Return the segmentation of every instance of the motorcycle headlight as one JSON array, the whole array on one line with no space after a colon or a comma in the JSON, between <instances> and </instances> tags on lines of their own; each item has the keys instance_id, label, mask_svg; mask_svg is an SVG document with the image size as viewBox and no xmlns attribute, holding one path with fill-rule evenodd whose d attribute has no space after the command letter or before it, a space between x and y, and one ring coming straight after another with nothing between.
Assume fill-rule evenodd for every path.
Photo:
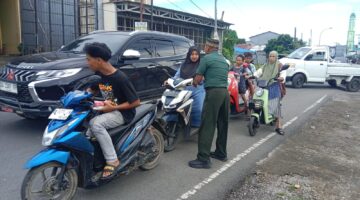
<instances>
[{"instance_id":1,"label":"motorcycle headlight","mask_svg":"<svg viewBox=\"0 0 360 200\"><path fill-rule=\"evenodd\" d=\"M52 78L60 78L69 77L74 75L81 71L81 68L75 68L77 69L73 69L57 70L47 70L41 71L36 74L37 76L37 80L40 80Z\"/></svg>"},{"instance_id":2,"label":"motorcycle headlight","mask_svg":"<svg viewBox=\"0 0 360 200\"><path fill-rule=\"evenodd\" d=\"M52 145L54 141L58 138L70 128L77 120L78 119L75 119L73 120L67 124L57 129L52 131L53 132L48 132L48 127L46 127L46 128L43 135L42 144L44 146L48 146Z\"/></svg>"},{"instance_id":3,"label":"motorcycle headlight","mask_svg":"<svg viewBox=\"0 0 360 200\"><path fill-rule=\"evenodd\" d=\"M260 97L264 94L264 90L262 88L258 88L258 90L257 88L255 92L256 96Z\"/></svg>"}]
</instances>

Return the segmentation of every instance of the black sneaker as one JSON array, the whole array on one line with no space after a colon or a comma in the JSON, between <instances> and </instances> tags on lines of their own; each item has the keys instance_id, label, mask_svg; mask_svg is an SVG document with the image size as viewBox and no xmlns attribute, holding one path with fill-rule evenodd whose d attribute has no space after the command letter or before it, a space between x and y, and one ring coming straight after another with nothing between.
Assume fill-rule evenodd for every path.
<instances>
[{"instance_id":1,"label":"black sneaker","mask_svg":"<svg viewBox=\"0 0 360 200\"><path fill-rule=\"evenodd\" d=\"M210 157L221 161L226 162L228 160L227 157L222 157L218 155L214 152L211 152L210 155Z\"/></svg>"},{"instance_id":2,"label":"black sneaker","mask_svg":"<svg viewBox=\"0 0 360 200\"><path fill-rule=\"evenodd\" d=\"M210 169L211 167L211 162L209 161L202 161L197 159L195 160L189 161L189 163L188 163L190 167L200 169Z\"/></svg>"}]
</instances>

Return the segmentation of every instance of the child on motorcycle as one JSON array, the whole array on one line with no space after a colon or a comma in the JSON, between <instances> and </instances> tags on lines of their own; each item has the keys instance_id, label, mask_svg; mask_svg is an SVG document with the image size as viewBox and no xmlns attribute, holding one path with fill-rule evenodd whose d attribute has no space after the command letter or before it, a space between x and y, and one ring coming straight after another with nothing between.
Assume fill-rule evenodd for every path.
<instances>
[{"instance_id":1,"label":"child on motorcycle","mask_svg":"<svg viewBox=\"0 0 360 200\"><path fill-rule=\"evenodd\" d=\"M245 56L245 61L247 69L246 72L248 73L245 75L246 83L246 87L249 91L250 95L249 94L249 99L252 99L253 96L255 91L255 85L253 81L254 80L249 79L249 77L253 76L256 71L256 69L255 65L251 63L253 59L252 54L253 53L247 52L243 55Z\"/></svg>"},{"instance_id":2,"label":"child on motorcycle","mask_svg":"<svg viewBox=\"0 0 360 200\"><path fill-rule=\"evenodd\" d=\"M242 99L244 102L245 111L247 111L248 105L248 100L245 94L246 94L246 81L244 76L248 73L248 71L244 65L244 56L240 54L236 57L236 61L235 65L229 70L235 72L236 76L237 74L238 85L238 89L240 96L241 94Z\"/></svg>"}]
</instances>

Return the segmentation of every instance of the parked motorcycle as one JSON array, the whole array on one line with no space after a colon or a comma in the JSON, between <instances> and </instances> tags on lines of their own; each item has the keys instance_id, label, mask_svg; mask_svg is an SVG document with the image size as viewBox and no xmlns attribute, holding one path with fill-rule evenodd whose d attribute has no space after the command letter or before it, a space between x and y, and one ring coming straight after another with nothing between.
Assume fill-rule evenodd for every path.
<instances>
[{"instance_id":1,"label":"parked motorcycle","mask_svg":"<svg viewBox=\"0 0 360 200\"><path fill-rule=\"evenodd\" d=\"M46 148L41 151L27 162L25 167L29 170L24 178L21 190L21 198L29 200L38 199L70 199L74 197L77 187L86 188L96 187L108 182L101 179L103 169L106 163L98 141L94 138L90 138L84 134L89 126L89 120L98 114L93 108L93 98L91 93L79 91L73 91L64 96L61 100L62 107L55 110L50 116L51 121L46 128L43 135L42 143ZM119 175L126 175L138 168L145 170L150 170L157 166L163 153L164 147L164 143L162 134L156 127L160 127L155 120L157 112L157 107L156 103L142 105L136 108L136 115L131 123L109 130L112 139L121 165L114 178Z\"/></svg>"},{"instance_id":2,"label":"parked motorcycle","mask_svg":"<svg viewBox=\"0 0 360 200\"><path fill-rule=\"evenodd\" d=\"M238 77L242 75L240 75L232 71L229 71L228 74L228 90L230 97L230 114L233 115L237 115L246 111L246 106L243 101L242 104L239 99L240 97L238 85ZM247 91L246 96L248 96L248 92Z\"/></svg>"},{"instance_id":3,"label":"parked motorcycle","mask_svg":"<svg viewBox=\"0 0 360 200\"><path fill-rule=\"evenodd\" d=\"M270 82L269 82L265 80L257 80L257 87L255 91L255 94L252 101L249 103L249 107L251 114L250 120L248 126L248 128L250 136L255 136L257 132L257 130L260 126L260 124L273 125L274 125L276 119L273 115L269 113L269 91L268 89ZM287 70L289 67L289 65L284 65L276 76L273 80L277 81L281 71ZM252 79L256 77L251 77Z\"/></svg>"},{"instance_id":4,"label":"parked motorcycle","mask_svg":"<svg viewBox=\"0 0 360 200\"><path fill-rule=\"evenodd\" d=\"M165 142L165 152L171 151L175 149L175 145L180 134L180 132L183 132L185 138L187 138L196 132L198 128L191 128L191 115L193 100L191 97L193 91L186 90L186 86L192 85L192 79L186 79L178 78L176 79L172 78L168 78L166 86L167 88L164 92L161 98L162 103L164 112L160 119L163 125L163 130L165 130L164 138Z\"/></svg>"}]
</instances>

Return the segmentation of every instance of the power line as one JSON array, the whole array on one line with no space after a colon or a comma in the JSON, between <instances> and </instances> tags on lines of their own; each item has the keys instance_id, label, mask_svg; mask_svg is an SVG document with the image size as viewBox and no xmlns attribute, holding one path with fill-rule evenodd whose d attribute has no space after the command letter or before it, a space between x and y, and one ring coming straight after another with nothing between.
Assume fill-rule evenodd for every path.
<instances>
[{"instance_id":1,"label":"power line","mask_svg":"<svg viewBox=\"0 0 360 200\"><path fill-rule=\"evenodd\" d=\"M210 18L213 18L208 14L196 4L193 0L188 0L201 11Z\"/></svg>"},{"instance_id":2,"label":"power line","mask_svg":"<svg viewBox=\"0 0 360 200\"><path fill-rule=\"evenodd\" d=\"M169 0L167 0L168 2L182 11L184 12L186 11L173 2Z\"/></svg>"}]
</instances>

